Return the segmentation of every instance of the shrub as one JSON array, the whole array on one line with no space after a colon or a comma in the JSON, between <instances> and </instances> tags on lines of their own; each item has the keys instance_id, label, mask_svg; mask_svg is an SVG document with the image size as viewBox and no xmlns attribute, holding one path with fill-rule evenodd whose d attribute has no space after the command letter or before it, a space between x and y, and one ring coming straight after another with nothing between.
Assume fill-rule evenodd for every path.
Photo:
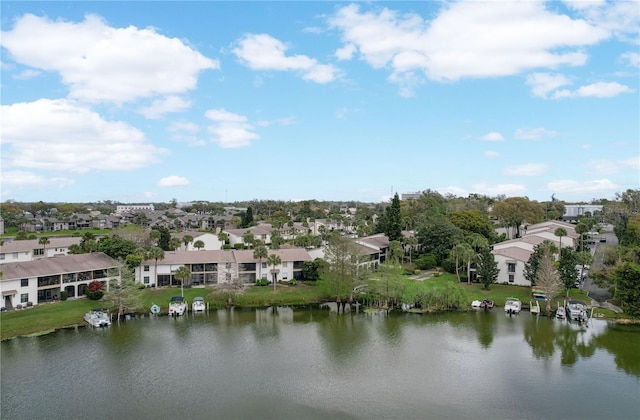
<instances>
[{"instance_id":1,"label":"shrub","mask_svg":"<svg viewBox=\"0 0 640 420\"><path fill-rule=\"evenodd\" d=\"M245 247L244 243L237 243L234 245L234 249L238 250L242 250L246 248Z\"/></svg>"},{"instance_id":2,"label":"shrub","mask_svg":"<svg viewBox=\"0 0 640 420\"><path fill-rule=\"evenodd\" d=\"M66 290L62 290L60 294L60 300L62 301L66 301L68 298L68 292Z\"/></svg>"},{"instance_id":3,"label":"shrub","mask_svg":"<svg viewBox=\"0 0 640 420\"><path fill-rule=\"evenodd\" d=\"M233 247L229 244L224 244L223 247L224 250L231 250L232 248Z\"/></svg>"},{"instance_id":4,"label":"shrub","mask_svg":"<svg viewBox=\"0 0 640 420\"><path fill-rule=\"evenodd\" d=\"M104 294L104 287L102 283L99 281L95 280L88 284L89 285L86 292L87 297L92 300L98 300L102 298Z\"/></svg>"},{"instance_id":5,"label":"shrub","mask_svg":"<svg viewBox=\"0 0 640 420\"><path fill-rule=\"evenodd\" d=\"M270 282L266 279L262 278L256 281L256 285L259 286L267 286L269 283Z\"/></svg>"},{"instance_id":6,"label":"shrub","mask_svg":"<svg viewBox=\"0 0 640 420\"><path fill-rule=\"evenodd\" d=\"M296 284L297 286L297 280L293 279L291 280L289 280L288 284L291 285L295 286Z\"/></svg>"},{"instance_id":7,"label":"shrub","mask_svg":"<svg viewBox=\"0 0 640 420\"><path fill-rule=\"evenodd\" d=\"M413 259L417 269L423 270L427 270L435 268L437 265L437 260L434 254L427 254L427 255L423 255L415 259Z\"/></svg>"}]
</instances>

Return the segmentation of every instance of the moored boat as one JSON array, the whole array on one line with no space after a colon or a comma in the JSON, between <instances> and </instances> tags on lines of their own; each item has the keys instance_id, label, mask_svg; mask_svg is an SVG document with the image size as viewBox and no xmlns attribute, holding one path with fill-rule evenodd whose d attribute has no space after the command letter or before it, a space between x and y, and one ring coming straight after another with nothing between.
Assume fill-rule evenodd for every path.
<instances>
[{"instance_id":1,"label":"moored boat","mask_svg":"<svg viewBox=\"0 0 640 420\"><path fill-rule=\"evenodd\" d=\"M492 309L494 305L494 303L492 299L484 299L481 304L481 308L482 307L486 309Z\"/></svg>"},{"instance_id":2,"label":"moored boat","mask_svg":"<svg viewBox=\"0 0 640 420\"><path fill-rule=\"evenodd\" d=\"M106 327L111 325L111 321L110 316L107 309L93 309L86 314L85 313L84 319L90 326L95 327Z\"/></svg>"},{"instance_id":3,"label":"moored boat","mask_svg":"<svg viewBox=\"0 0 640 420\"><path fill-rule=\"evenodd\" d=\"M192 304L192 311L195 312L204 312L206 308L206 305L203 297L197 296L199 297L194 297Z\"/></svg>"},{"instance_id":4,"label":"moored boat","mask_svg":"<svg viewBox=\"0 0 640 420\"><path fill-rule=\"evenodd\" d=\"M187 309L187 305L184 299L184 297L180 296L174 296L170 299L168 315L171 316L181 316L185 313Z\"/></svg>"},{"instance_id":5,"label":"moored boat","mask_svg":"<svg viewBox=\"0 0 640 420\"><path fill-rule=\"evenodd\" d=\"M556 311L556 315L555 313L556 318L561 319L565 319L566 317L566 311L564 307L560 305Z\"/></svg>"},{"instance_id":6,"label":"moored boat","mask_svg":"<svg viewBox=\"0 0 640 420\"><path fill-rule=\"evenodd\" d=\"M521 310L522 306L522 305L521 301L517 298L513 297L510 297L506 299L504 309L505 313L512 314L519 314Z\"/></svg>"}]
</instances>

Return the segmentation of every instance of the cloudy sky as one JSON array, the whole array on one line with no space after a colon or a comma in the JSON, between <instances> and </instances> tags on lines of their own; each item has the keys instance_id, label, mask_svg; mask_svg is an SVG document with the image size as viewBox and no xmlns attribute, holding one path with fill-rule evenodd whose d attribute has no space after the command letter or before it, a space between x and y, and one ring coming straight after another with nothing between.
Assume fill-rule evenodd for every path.
<instances>
[{"instance_id":1,"label":"cloudy sky","mask_svg":"<svg viewBox=\"0 0 640 420\"><path fill-rule=\"evenodd\" d=\"M79 202L106 200L128 202L209 200L228 202L253 199L385 201L392 194L430 189L465 197L470 193L528 197L542 202L554 197L570 202L609 198L629 188L640 188L640 124L639 119L640 3L620 1L352 2L24 2L1 1L1 200Z\"/></svg>"}]
</instances>

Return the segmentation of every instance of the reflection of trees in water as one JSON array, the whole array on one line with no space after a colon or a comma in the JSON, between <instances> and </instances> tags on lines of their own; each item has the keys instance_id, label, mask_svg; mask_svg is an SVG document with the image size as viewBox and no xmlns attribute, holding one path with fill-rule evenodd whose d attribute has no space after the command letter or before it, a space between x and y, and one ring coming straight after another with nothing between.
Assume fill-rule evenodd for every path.
<instances>
[{"instance_id":1,"label":"reflection of trees in water","mask_svg":"<svg viewBox=\"0 0 640 420\"><path fill-rule=\"evenodd\" d=\"M618 368L623 370L625 373L640 377L640 352L637 350L640 349L640 327L632 325L623 325L611 324L602 335L595 337L595 341L598 348L602 348L614 356L615 363Z\"/></svg>"},{"instance_id":2,"label":"reflection of trees in water","mask_svg":"<svg viewBox=\"0 0 640 420\"><path fill-rule=\"evenodd\" d=\"M478 340L481 345L483 349L489 348L493 341L495 329L496 321L495 316L492 314L483 310L473 316L473 319L472 323L475 328L477 332Z\"/></svg>"},{"instance_id":3,"label":"reflection of trees in water","mask_svg":"<svg viewBox=\"0 0 640 420\"><path fill-rule=\"evenodd\" d=\"M363 355L362 346L369 342L368 326L366 324L362 315L353 313L340 314L332 313L318 323L319 336L327 353L334 362L341 365L346 363L356 356Z\"/></svg>"},{"instance_id":4,"label":"reflection of trees in water","mask_svg":"<svg viewBox=\"0 0 640 420\"><path fill-rule=\"evenodd\" d=\"M281 321L281 316L286 316L292 311L288 308L278 308L276 305L265 309L256 309L255 314L255 321L252 325L253 332L258 342L267 339L271 339L278 338L280 334L279 325Z\"/></svg>"},{"instance_id":5,"label":"reflection of trees in water","mask_svg":"<svg viewBox=\"0 0 640 420\"><path fill-rule=\"evenodd\" d=\"M571 366L575 364L579 358L588 358L594 355L597 346L593 334L588 330L586 325L578 324L541 317L533 317L524 325L524 335L525 341L531 346L534 357L545 359L551 358L557 349L560 353L560 361L562 366Z\"/></svg>"},{"instance_id":6,"label":"reflection of trees in water","mask_svg":"<svg viewBox=\"0 0 640 420\"><path fill-rule=\"evenodd\" d=\"M406 316L402 315L389 314L387 315L379 314L381 315L374 315L382 317L381 321L378 325L378 331L387 343L394 346L401 344L402 340L402 327L407 324Z\"/></svg>"}]
</instances>

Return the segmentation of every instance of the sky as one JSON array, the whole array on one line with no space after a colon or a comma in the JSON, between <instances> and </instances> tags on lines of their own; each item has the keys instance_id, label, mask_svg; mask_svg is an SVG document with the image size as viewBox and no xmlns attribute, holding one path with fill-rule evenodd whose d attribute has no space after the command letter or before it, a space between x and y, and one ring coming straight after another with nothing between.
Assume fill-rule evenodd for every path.
<instances>
[{"instance_id":1,"label":"sky","mask_svg":"<svg viewBox=\"0 0 640 420\"><path fill-rule=\"evenodd\" d=\"M312 200L385 202L394 194L429 190L461 197L476 194L547 201L554 197L569 203L614 198L617 193L640 188L640 1L429 1L413 2L261 1L61 2L1 1L0 197L1 201L92 202L110 200L124 203L269 200Z\"/></svg>"}]
</instances>

